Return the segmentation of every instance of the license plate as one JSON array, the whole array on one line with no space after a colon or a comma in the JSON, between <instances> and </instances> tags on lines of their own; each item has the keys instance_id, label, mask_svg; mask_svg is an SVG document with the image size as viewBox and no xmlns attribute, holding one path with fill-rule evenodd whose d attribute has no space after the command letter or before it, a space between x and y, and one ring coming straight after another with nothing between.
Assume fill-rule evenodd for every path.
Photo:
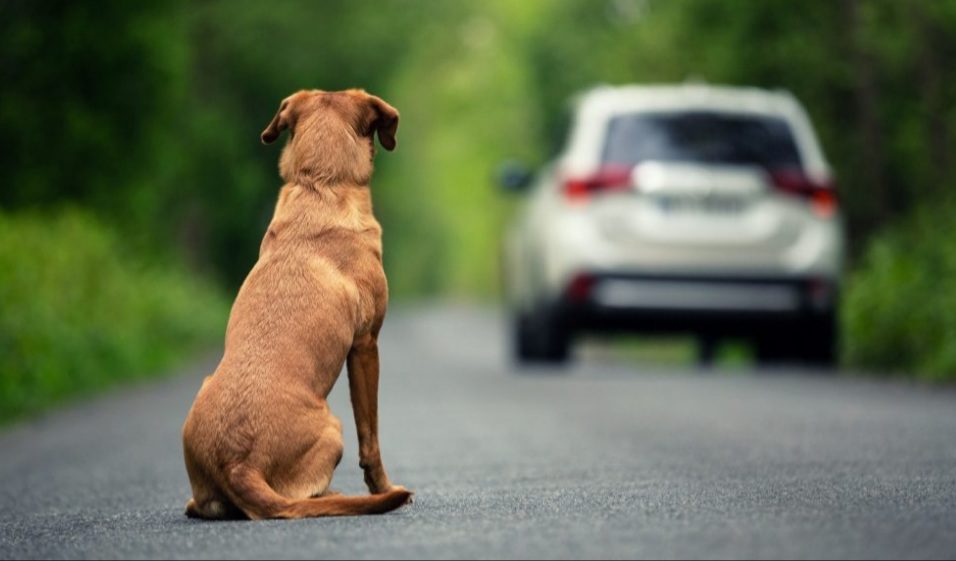
<instances>
[{"instance_id":1,"label":"license plate","mask_svg":"<svg viewBox=\"0 0 956 561\"><path fill-rule=\"evenodd\" d=\"M744 200L738 197L716 196L658 196L657 201L657 206L664 213L700 213L730 215L740 214L744 211L746 204Z\"/></svg>"}]
</instances>

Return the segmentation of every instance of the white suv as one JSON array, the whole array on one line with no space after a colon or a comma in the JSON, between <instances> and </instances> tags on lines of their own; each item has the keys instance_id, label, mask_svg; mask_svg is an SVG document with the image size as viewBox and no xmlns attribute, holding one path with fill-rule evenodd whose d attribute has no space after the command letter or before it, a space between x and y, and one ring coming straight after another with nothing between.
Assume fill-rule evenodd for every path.
<instances>
[{"instance_id":1,"label":"white suv","mask_svg":"<svg viewBox=\"0 0 956 561\"><path fill-rule=\"evenodd\" d=\"M844 249L844 232L831 172L805 111L790 93L746 88L680 85L600 87L583 94L576 102L565 147L534 179L514 168L503 174L503 182L514 189L531 183L527 206L506 237L503 259L505 291L514 318L514 353L521 362L566 360L575 334L591 331L688 332L698 335L707 350L721 337L746 337L753 341L760 361L794 360L827 365L835 359L835 321Z\"/></svg>"}]
</instances>

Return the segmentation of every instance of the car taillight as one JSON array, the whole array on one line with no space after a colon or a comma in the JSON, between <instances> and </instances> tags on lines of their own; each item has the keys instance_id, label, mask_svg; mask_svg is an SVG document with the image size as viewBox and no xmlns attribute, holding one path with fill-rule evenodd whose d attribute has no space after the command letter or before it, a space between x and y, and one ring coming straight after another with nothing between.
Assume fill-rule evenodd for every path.
<instances>
[{"instance_id":1,"label":"car taillight","mask_svg":"<svg viewBox=\"0 0 956 561\"><path fill-rule=\"evenodd\" d=\"M632 169L625 166L612 166L604 166L592 175L581 177L570 177L564 181L564 194L570 200L578 202L586 201L594 195L607 192L618 191L626 191L633 186Z\"/></svg>"},{"instance_id":2,"label":"car taillight","mask_svg":"<svg viewBox=\"0 0 956 561\"><path fill-rule=\"evenodd\" d=\"M586 301L590 296L596 284L596 279L591 274L583 273L575 276L568 285L566 292L568 298L571 302L578 303Z\"/></svg>"},{"instance_id":3,"label":"car taillight","mask_svg":"<svg viewBox=\"0 0 956 561\"><path fill-rule=\"evenodd\" d=\"M769 173L773 186L779 191L808 200L815 214L823 218L829 218L835 216L839 205L835 187L831 181L815 181L799 171L793 170L777 170Z\"/></svg>"}]
</instances>

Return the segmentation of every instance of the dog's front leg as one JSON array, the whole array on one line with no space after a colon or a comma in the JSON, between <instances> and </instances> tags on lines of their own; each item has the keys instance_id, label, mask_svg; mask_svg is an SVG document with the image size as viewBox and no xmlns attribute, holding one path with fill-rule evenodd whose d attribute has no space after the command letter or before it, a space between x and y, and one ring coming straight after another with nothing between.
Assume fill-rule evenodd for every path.
<instances>
[{"instance_id":1,"label":"dog's front leg","mask_svg":"<svg viewBox=\"0 0 956 561\"><path fill-rule=\"evenodd\" d=\"M392 487L383 465L379 448L378 427L379 354L376 336L368 335L355 343L348 356L347 363L351 398L359 442L360 465L364 471L365 480L371 493L378 494L388 492Z\"/></svg>"}]
</instances>

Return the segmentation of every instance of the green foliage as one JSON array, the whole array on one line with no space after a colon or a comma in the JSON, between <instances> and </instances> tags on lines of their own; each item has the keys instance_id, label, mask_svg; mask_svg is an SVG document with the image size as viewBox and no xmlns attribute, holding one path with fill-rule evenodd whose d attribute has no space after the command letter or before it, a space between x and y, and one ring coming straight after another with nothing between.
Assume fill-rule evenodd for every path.
<instances>
[{"instance_id":1,"label":"green foliage","mask_svg":"<svg viewBox=\"0 0 956 561\"><path fill-rule=\"evenodd\" d=\"M374 181L376 207L385 228L386 266L392 290L400 297L426 294L465 298L489 298L498 286L498 250L510 203L499 195L492 176L496 163L515 156L531 160L539 157L537 117L539 113L531 95L530 70L514 37L523 21L522 3L502 3L482 12L462 13L454 24L430 30L430 42L420 44L390 85L392 101L402 110L399 147L395 155L379 156L381 167ZM423 85L430 74L443 77Z\"/></svg>"},{"instance_id":2,"label":"green foliage","mask_svg":"<svg viewBox=\"0 0 956 561\"><path fill-rule=\"evenodd\" d=\"M931 381L956 380L956 301L956 238L946 234L956 229L956 208L951 204L919 210L907 221L876 236L847 285L843 315L846 360L850 364L876 371L905 373Z\"/></svg>"},{"instance_id":3,"label":"green foliage","mask_svg":"<svg viewBox=\"0 0 956 561\"><path fill-rule=\"evenodd\" d=\"M131 255L124 255L116 234L84 212L70 211L46 215L34 214L15 216L0 213L0 337L0 421L44 408L70 396L91 392L120 381L147 375L189 357L199 344L209 344L222 336L226 307L219 291L174 267L143 263Z\"/></svg>"},{"instance_id":4,"label":"green foliage","mask_svg":"<svg viewBox=\"0 0 956 561\"><path fill-rule=\"evenodd\" d=\"M17 207L61 204L66 200L120 213L127 211L129 185L153 170L152 150L174 106L185 66L181 29L168 2L157 0L131 3L118 0L90 3L59 1L37 2L14 0L0 6L0 69L3 79L0 108L0 130L4 131L4 146L0 153L0 205Z\"/></svg>"}]
</instances>

